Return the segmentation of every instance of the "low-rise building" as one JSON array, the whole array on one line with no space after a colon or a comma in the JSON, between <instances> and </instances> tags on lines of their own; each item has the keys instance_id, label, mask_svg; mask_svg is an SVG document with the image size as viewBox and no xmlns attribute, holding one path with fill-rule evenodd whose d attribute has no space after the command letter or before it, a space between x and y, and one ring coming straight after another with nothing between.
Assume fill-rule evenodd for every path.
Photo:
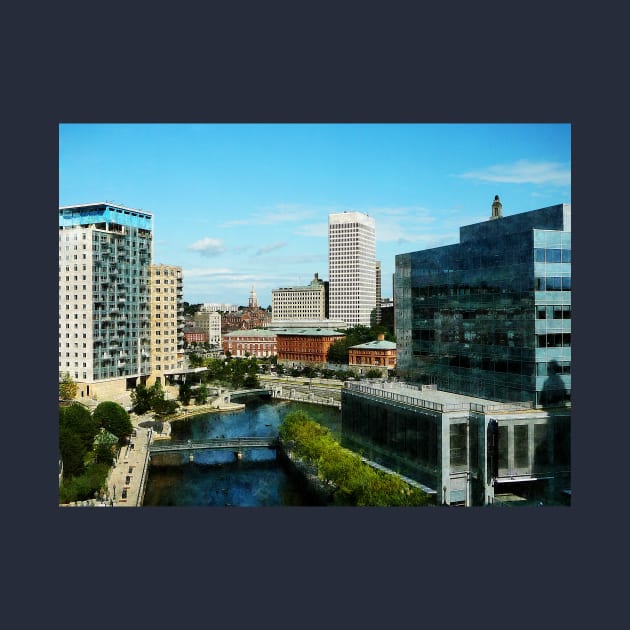
<instances>
[{"instance_id":1,"label":"low-rise building","mask_svg":"<svg viewBox=\"0 0 630 630\"><path fill-rule=\"evenodd\" d=\"M277 355L277 340L275 332L265 329L254 329L250 330L240 330L231 332L224 335L222 341L223 353L229 352L233 357L239 357L252 356L258 358L268 358Z\"/></svg>"},{"instance_id":2,"label":"low-rise building","mask_svg":"<svg viewBox=\"0 0 630 630\"><path fill-rule=\"evenodd\" d=\"M506 403L443 391L432 385L412 385L394 382L345 383L342 393L342 434L371 459L387 458L396 462L402 472L435 491L439 504L475 506L506 503L562 504L569 502L571 482L570 475L570 408L561 405L538 410L530 403Z\"/></svg>"},{"instance_id":3,"label":"low-rise building","mask_svg":"<svg viewBox=\"0 0 630 630\"><path fill-rule=\"evenodd\" d=\"M384 340L384 334L379 334L377 340L353 346L349 348L349 365L354 366L373 368L384 368L389 371L396 367L396 343Z\"/></svg>"},{"instance_id":4,"label":"low-rise building","mask_svg":"<svg viewBox=\"0 0 630 630\"><path fill-rule=\"evenodd\" d=\"M293 365L315 363L326 363L328 350L333 343L346 337L343 333L331 329L317 328L286 328L284 329L273 329L277 336L278 361L282 363L289 363Z\"/></svg>"}]
</instances>

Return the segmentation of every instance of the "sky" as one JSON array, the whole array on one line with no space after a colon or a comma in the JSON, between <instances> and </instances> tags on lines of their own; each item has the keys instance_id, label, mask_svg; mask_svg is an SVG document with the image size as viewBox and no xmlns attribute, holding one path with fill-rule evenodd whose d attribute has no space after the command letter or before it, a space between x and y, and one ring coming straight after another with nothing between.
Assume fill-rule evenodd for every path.
<instances>
[{"instance_id":1,"label":"sky","mask_svg":"<svg viewBox=\"0 0 630 630\"><path fill-rule=\"evenodd\" d=\"M382 296L391 298L395 255L459 242L459 227L488 220L495 194L500 196L504 216L571 201L571 124L563 124L189 124L80 124L59 124L59 206L108 201L154 214L153 262L183 267L184 300L190 303L222 303L246 305L253 286L261 307L270 306L272 289L309 284L316 272L321 280L328 280L328 214L346 211L361 211L376 219L376 259L382 263Z\"/></svg>"}]
</instances>

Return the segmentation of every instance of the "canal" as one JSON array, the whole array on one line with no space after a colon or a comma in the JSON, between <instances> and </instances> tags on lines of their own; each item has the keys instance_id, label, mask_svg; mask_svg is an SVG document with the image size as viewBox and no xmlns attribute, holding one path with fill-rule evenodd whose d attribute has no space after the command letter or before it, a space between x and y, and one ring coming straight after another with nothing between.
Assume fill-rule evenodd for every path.
<instances>
[{"instance_id":1,"label":"canal","mask_svg":"<svg viewBox=\"0 0 630 630\"><path fill-rule=\"evenodd\" d=\"M236 460L233 453L226 451L195 451L193 464L188 461L188 454L155 454L151 459L143 506L229 506L240 507L301 506L318 505L316 497L311 494L301 478L284 467L275 457L275 452L270 449L254 449L244 452L242 460ZM340 440L341 428L341 413L337 408L256 397L238 400L247 404L243 411L204 414L172 423L171 439L176 440L201 440L214 437L263 436L277 436L279 425L284 416L295 410L302 410L316 421L329 428L336 439Z\"/></svg>"}]
</instances>

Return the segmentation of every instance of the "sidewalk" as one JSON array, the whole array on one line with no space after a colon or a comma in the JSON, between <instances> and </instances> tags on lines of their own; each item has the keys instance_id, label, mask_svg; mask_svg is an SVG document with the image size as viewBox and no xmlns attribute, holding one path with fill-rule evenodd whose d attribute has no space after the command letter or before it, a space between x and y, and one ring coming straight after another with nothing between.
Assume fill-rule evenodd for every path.
<instances>
[{"instance_id":1,"label":"sidewalk","mask_svg":"<svg viewBox=\"0 0 630 630\"><path fill-rule=\"evenodd\" d=\"M115 507L133 507L140 506L148 469L149 453L149 446L153 438L153 429L137 426L137 422L142 420L142 417L134 418L134 430L137 435L130 437L130 443L121 449L115 464L110 471L107 481L107 491L109 498L109 505Z\"/></svg>"}]
</instances>

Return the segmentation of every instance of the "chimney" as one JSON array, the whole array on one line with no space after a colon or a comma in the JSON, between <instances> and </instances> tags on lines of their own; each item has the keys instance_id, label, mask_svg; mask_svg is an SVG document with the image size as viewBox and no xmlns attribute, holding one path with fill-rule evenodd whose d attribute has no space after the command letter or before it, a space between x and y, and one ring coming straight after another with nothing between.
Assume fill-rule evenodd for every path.
<instances>
[{"instance_id":1,"label":"chimney","mask_svg":"<svg viewBox=\"0 0 630 630\"><path fill-rule=\"evenodd\" d=\"M383 341L384 339L384 335L383 333L379 333L377 336L377 341Z\"/></svg>"}]
</instances>

